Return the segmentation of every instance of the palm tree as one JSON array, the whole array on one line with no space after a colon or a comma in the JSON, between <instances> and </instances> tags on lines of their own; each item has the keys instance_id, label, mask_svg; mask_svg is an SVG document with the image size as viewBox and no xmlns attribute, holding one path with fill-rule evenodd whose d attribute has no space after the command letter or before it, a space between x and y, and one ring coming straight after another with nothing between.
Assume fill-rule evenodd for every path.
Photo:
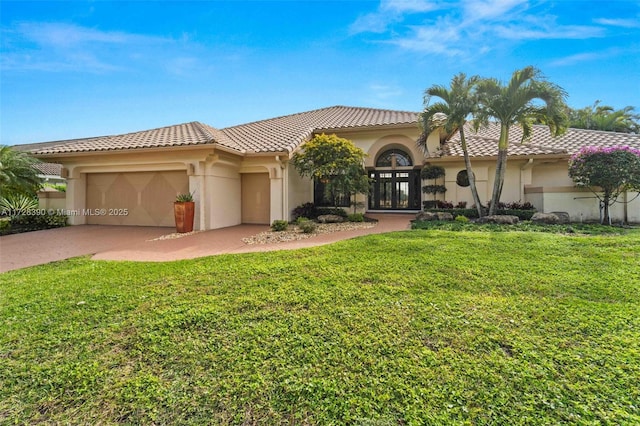
<instances>
[{"instance_id":1,"label":"palm tree","mask_svg":"<svg viewBox=\"0 0 640 426\"><path fill-rule=\"evenodd\" d=\"M600 101L596 101L592 106L576 110L569 108L568 110L570 122L569 126L574 128L609 131L628 133L640 133L640 114L636 114L634 107L628 106L620 110L616 110L612 107L607 105L600 105Z\"/></svg>"},{"instance_id":2,"label":"palm tree","mask_svg":"<svg viewBox=\"0 0 640 426\"><path fill-rule=\"evenodd\" d=\"M444 140L448 140L459 130L466 169L472 195L479 217L483 215L482 209L468 152L464 129L467 118L476 111L477 102L474 92L474 88L480 78L474 75L468 79L464 73L459 73L451 79L450 89L440 85L433 85L425 91L425 109L421 115L421 124L425 131L422 137L418 139L417 145L423 152L427 152L426 135L436 129L441 129L444 134ZM429 105L432 97L439 97L442 101ZM447 116L445 120L438 119L443 114Z\"/></svg>"},{"instance_id":3,"label":"palm tree","mask_svg":"<svg viewBox=\"0 0 640 426\"><path fill-rule=\"evenodd\" d=\"M40 187L41 181L38 175L38 171L33 167L40 161L27 153L16 150L8 146L0 145L0 196L5 197L11 194L20 193L35 193Z\"/></svg>"},{"instance_id":4,"label":"palm tree","mask_svg":"<svg viewBox=\"0 0 640 426\"><path fill-rule=\"evenodd\" d=\"M509 130L514 125L520 125L523 134L521 143L527 141L531 135L533 123L537 122L545 124L549 127L552 136L558 136L565 132L567 126L566 107L565 101L566 93L562 88L550 82L546 81L539 70L533 66L529 66L514 72L507 86L495 79L482 79L477 86L478 99L480 104L476 115L475 126L487 125L490 118L496 119L500 124L500 132L494 185L489 212L489 216L495 214L503 188L507 161L507 155L509 144Z\"/></svg>"}]
</instances>

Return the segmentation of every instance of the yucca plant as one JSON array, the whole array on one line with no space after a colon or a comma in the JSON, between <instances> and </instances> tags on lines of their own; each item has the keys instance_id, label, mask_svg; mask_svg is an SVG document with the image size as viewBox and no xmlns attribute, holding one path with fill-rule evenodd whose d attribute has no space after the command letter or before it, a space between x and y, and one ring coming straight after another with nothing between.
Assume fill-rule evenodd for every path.
<instances>
[{"instance_id":1,"label":"yucca plant","mask_svg":"<svg viewBox=\"0 0 640 426\"><path fill-rule=\"evenodd\" d=\"M0 209L3 215L13 216L22 214L27 211L38 209L38 199L24 194L16 194L1 198L0 199Z\"/></svg>"}]
</instances>

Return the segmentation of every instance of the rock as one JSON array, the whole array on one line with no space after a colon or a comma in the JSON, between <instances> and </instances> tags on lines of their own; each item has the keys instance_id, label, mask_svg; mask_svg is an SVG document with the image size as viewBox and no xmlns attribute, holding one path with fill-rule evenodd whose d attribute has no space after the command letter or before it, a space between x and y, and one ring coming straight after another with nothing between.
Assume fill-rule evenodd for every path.
<instances>
[{"instance_id":1,"label":"rock","mask_svg":"<svg viewBox=\"0 0 640 426\"><path fill-rule=\"evenodd\" d=\"M451 221L455 219L452 214L448 212L434 212L422 211L416 215L416 220L421 221L433 221L437 220L442 221Z\"/></svg>"},{"instance_id":2,"label":"rock","mask_svg":"<svg viewBox=\"0 0 640 426\"><path fill-rule=\"evenodd\" d=\"M558 218L558 223L561 224L567 224L571 222L569 213L567 212L552 212L552 214L556 215Z\"/></svg>"},{"instance_id":3,"label":"rock","mask_svg":"<svg viewBox=\"0 0 640 426\"><path fill-rule=\"evenodd\" d=\"M519 223L519 217L512 215L493 215L491 216L485 216L480 219L478 219L478 223L490 223L503 224L507 224L511 225Z\"/></svg>"},{"instance_id":4,"label":"rock","mask_svg":"<svg viewBox=\"0 0 640 426\"><path fill-rule=\"evenodd\" d=\"M420 221L430 221L437 220L437 216L434 212L421 211L421 212L417 214L415 220Z\"/></svg>"},{"instance_id":5,"label":"rock","mask_svg":"<svg viewBox=\"0 0 640 426\"><path fill-rule=\"evenodd\" d=\"M437 220L444 221L453 221L454 219L453 215L451 213L447 212L436 212L437 218Z\"/></svg>"},{"instance_id":6,"label":"rock","mask_svg":"<svg viewBox=\"0 0 640 426\"><path fill-rule=\"evenodd\" d=\"M570 215L566 212L557 212L545 213L537 212L532 216L531 221L535 223L552 224L566 224L570 223Z\"/></svg>"},{"instance_id":7,"label":"rock","mask_svg":"<svg viewBox=\"0 0 640 426\"><path fill-rule=\"evenodd\" d=\"M547 213L537 212L532 216L531 221L534 223L551 224L555 224L559 223L559 219L558 216L552 213Z\"/></svg>"},{"instance_id":8,"label":"rock","mask_svg":"<svg viewBox=\"0 0 640 426\"><path fill-rule=\"evenodd\" d=\"M321 215L317 218L320 223L341 223L345 220L342 216L329 214L327 215Z\"/></svg>"}]
</instances>

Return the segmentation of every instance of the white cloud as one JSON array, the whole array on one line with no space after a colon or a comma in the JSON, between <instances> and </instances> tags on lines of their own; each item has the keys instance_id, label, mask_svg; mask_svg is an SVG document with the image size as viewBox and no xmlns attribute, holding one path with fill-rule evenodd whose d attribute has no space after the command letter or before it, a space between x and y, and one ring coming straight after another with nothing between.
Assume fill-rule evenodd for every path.
<instances>
[{"instance_id":1,"label":"white cloud","mask_svg":"<svg viewBox=\"0 0 640 426\"><path fill-rule=\"evenodd\" d=\"M3 55L0 63L3 70L30 70L52 72L70 71L94 73L103 73L130 70L142 67L146 69L150 67L161 68L172 74L180 75L197 68L197 60L184 56L183 50L188 50L192 46L187 39L178 40L119 31L107 31L64 23L47 23L25 22L16 25L12 28L3 30Z\"/></svg>"},{"instance_id":2,"label":"white cloud","mask_svg":"<svg viewBox=\"0 0 640 426\"><path fill-rule=\"evenodd\" d=\"M640 19L610 19L603 18L594 20L595 23L607 26L610 26L626 28L640 28Z\"/></svg>"},{"instance_id":3,"label":"white cloud","mask_svg":"<svg viewBox=\"0 0 640 426\"><path fill-rule=\"evenodd\" d=\"M550 62L550 65L559 67L566 66L571 66L582 63L587 62L601 61L610 58L617 56L635 56L638 54L637 49L621 49L617 47L613 47L605 50L594 52L585 52L567 56Z\"/></svg>"},{"instance_id":4,"label":"white cloud","mask_svg":"<svg viewBox=\"0 0 640 426\"><path fill-rule=\"evenodd\" d=\"M579 63L595 61L600 59L604 56L601 53L590 52L586 53L583 53L572 55L552 61L550 64L552 66L571 66Z\"/></svg>"},{"instance_id":5,"label":"white cloud","mask_svg":"<svg viewBox=\"0 0 640 426\"><path fill-rule=\"evenodd\" d=\"M402 22L405 16L409 14L424 13L440 9L444 7L442 2L438 2L427 0L383 0L376 11L359 17L350 27L350 34L367 33L383 33L388 30L389 26Z\"/></svg>"},{"instance_id":6,"label":"white cloud","mask_svg":"<svg viewBox=\"0 0 640 426\"><path fill-rule=\"evenodd\" d=\"M462 10L466 21L474 21L499 18L504 17L508 12L510 13L515 7L527 4L527 0L467 0L463 2Z\"/></svg>"},{"instance_id":7,"label":"white cloud","mask_svg":"<svg viewBox=\"0 0 640 426\"><path fill-rule=\"evenodd\" d=\"M533 14L530 10L529 0L472 0L450 1L441 0L437 2L417 1L383 1L376 12L360 17L352 26L352 33L373 32L387 36L386 42L400 47L408 51L438 54L453 57L486 53L501 43L528 40L559 39L587 39L597 37L603 37L606 33L605 28L595 25L564 25L557 23L557 16Z\"/></svg>"}]
</instances>

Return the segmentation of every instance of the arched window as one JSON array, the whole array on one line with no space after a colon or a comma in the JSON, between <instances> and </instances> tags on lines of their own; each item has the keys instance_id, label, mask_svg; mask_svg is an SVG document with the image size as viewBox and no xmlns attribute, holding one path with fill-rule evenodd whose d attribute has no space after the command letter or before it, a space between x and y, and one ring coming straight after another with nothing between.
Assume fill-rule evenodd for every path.
<instances>
[{"instance_id":1,"label":"arched window","mask_svg":"<svg viewBox=\"0 0 640 426\"><path fill-rule=\"evenodd\" d=\"M376 162L376 167L402 167L413 166L411 158L405 151L398 149L391 149L382 153L378 158Z\"/></svg>"}]
</instances>

